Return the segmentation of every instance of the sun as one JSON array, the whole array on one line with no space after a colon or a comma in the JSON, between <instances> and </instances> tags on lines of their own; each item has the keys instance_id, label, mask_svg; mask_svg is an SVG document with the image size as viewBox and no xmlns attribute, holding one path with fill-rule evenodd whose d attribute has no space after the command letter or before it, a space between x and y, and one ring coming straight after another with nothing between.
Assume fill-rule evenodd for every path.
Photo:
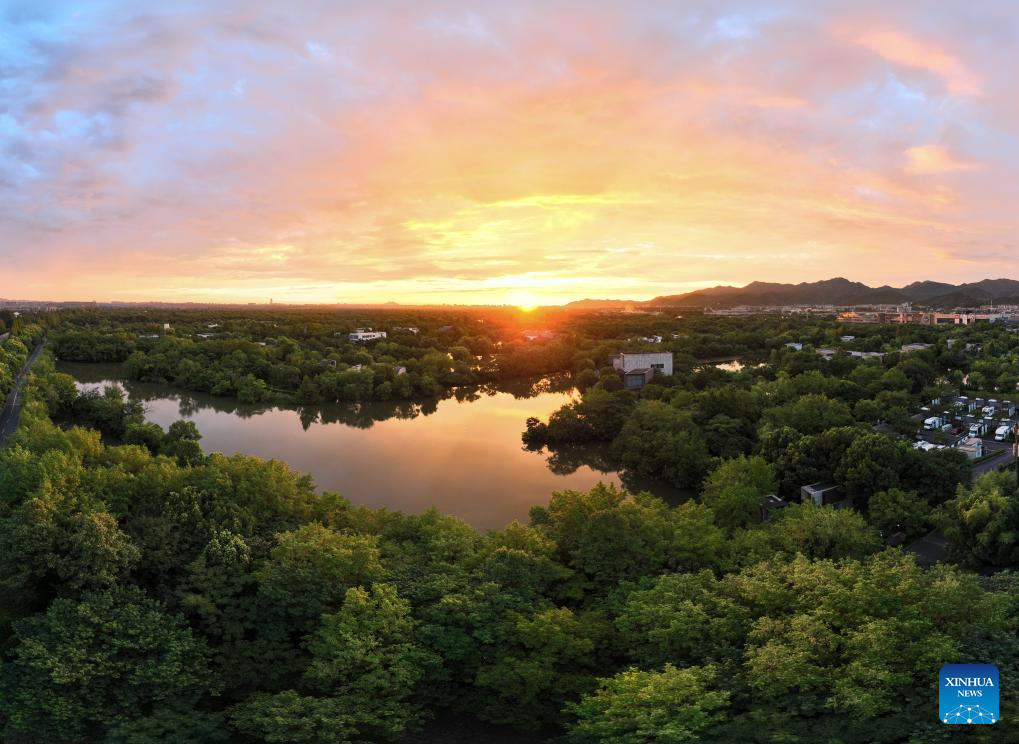
<instances>
[{"instance_id":1,"label":"sun","mask_svg":"<svg viewBox=\"0 0 1019 744\"><path fill-rule=\"evenodd\" d=\"M514 305L521 311L525 313L529 313L535 310L539 305L538 301L534 294L527 290L520 290L512 294L509 298L510 302Z\"/></svg>"}]
</instances>

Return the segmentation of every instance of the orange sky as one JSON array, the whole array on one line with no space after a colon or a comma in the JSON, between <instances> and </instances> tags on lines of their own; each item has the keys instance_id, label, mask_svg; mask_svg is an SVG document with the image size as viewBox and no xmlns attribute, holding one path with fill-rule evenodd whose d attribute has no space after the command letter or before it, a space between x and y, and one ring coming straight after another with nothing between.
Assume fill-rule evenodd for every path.
<instances>
[{"instance_id":1,"label":"orange sky","mask_svg":"<svg viewBox=\"0 0 1019 744\"><path fill-rule=\"evenodd\" d=\"M0 64L13 72L0 94L0 296L11 298L310 302L556 303L586 297L643 299L723 283L812 280L840 275L875 285L929 279L958 282L1018 273L1013 260L1019 108L1012 90L1017 22L1009 4L820 2L526 2L505 4L440 1L374 3L294 2L285 14L227 0L131 14L106 3L78 3L26 10L0 21Z\"/></svg>"}]
</instances>

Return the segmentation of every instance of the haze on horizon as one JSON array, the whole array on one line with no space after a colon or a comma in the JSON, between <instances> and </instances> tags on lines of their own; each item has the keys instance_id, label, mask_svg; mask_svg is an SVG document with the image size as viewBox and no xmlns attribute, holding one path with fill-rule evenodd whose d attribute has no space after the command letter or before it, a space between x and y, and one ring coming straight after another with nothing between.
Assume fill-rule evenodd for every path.
<instances>
[{"instance_id":1,"label":"haze on horizon","mask_svg":"<svg viewBox=\"0 0 1019 744\"><path fill-rule=\"evenodd\" d=\"M810 281L840 275L875 286L931 279L955 283L1018 274L1012 256L1017 229L1019 101L1011 83L1019 59L1019 16L1007 2L654 2L356 2L221 2L0 1L0 296L70 300L139 300L550 304L588 297L642 299L719 284Z\"/></svg>"}]
</instances>

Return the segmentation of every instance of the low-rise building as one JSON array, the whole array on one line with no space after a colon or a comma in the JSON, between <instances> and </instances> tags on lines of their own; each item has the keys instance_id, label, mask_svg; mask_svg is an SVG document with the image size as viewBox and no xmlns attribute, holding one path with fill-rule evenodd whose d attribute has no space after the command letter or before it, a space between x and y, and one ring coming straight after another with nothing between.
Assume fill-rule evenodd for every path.
<instances>
[{"instance_id":1,"label":"low-rise building","mask_svg":"<svg viewBox=\"0 0 1019 744\"><path fill-rule=\"evenodd\" d=\"M848 351L849 356L857 358L870 359L868 358L881 359L885 353L873 351Z\"/></svg>"},{"instance_id":2,"label":"low-rise building","mask_svg":"<svg viewBox=\"0 0 1019 744\"><path fill-rule=\"evenodd\" d=\"M357 329L356 331L348 334L348 337L351 342L360 343L387 338L387 333L384 331L375 331L371 329Z\"/></svg>"},{"instance_id":3,"label":"low-rise building","mask_svg":"<svg viewBox=\"0 0 1019 744\"><path fill-rule=\"evenodd\" d=\"M980 438L974 437L969 437L957 446L957 449L965 453L969 459L974 460L983 456L983 442Z\"/></svg>"},{"instance_id":4,"label":"low-rise building","mask_svg":"<svg viewBox=\"0 0 1019 744\"><path fill-rule=\"evenodd\" d=\"M629 352L616 355L612 357L613 367L620 372L626 389L639 389L649 382L656 374L671 376L673 372L673 356L671 352Z\"/></svg>"},{"instance_id":5,"label":"low-rise building","mask_svg":"<svg viewBox=\"0 0 1019 744\"><path fill-rule=\"evenodd\" d=\"M760 515L762 523L768 521L773 513L788 506L788 502L774 494L769 494L764 497L760 506Z\"/></svg>"},{"instance_id":6,"label":"low-rise building","mask_svg":"<svg viewBox=\"0 0 1019 744\"><path fill-rule=\"evenodd\" d=\"M654 371L650 368L645 367L630 370L622 372L622 378L625 389L631 390L640 389L650 381L654 376Z\"/></svg>"},{"instance_id":7,"label":"low-rise building","mask_svg":"<svg viewBox=\"0 0 1019 744\"><path fill-rule=\"evenodd\" d=\"M881 352L869 351L841 350L847 355L854 358L871 359L869 358L880 359L885 355ZM838 353L836 349L826 347L816 348L816 353L827 360L833 359Z\"/></svg>"},{"instance_id":8,"label":"low-rise building","mask_svg":"<svg viewBox=\"0 0 1019 744\"><path fill-rule=\"evenodd\" d=\"M930 313L930 325L970 325L985 322L1006 322L1007 316L1002 313L972 313L962 312L960 313Z\"/></svg>"},{"instance_id":9,"label":"low-rise building","mask_svg":"<svg viewBox=\"0 0 1019 744\"><path fill-rule=\"evenodd\" d=\"M851 505L851 500L838 484L831 482L818 482L802 486L800 490L801 500L805 503L810 502L818 506L832 506L836 508L843 508Z\"/></svg>"},{"instance_id":10,"label":"low-rise building","mask_svg":"<svg viewBox=\"0 0 1019 744\"><path fill-rule=\"evenodd\" d=\"M613 367L623 373L643 368L651 368L655 373L670 377L673 373L673 354L669 352L626 352L615 355L612 359Z\"/></svg>"}]
</instances>

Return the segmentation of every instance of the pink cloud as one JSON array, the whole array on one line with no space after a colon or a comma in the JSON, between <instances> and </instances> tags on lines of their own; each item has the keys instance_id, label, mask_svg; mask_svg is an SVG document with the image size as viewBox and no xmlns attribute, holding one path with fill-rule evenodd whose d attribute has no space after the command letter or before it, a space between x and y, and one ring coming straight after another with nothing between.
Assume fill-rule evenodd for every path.
<instances>
[{"instance_id":1,"label":"pink cloud","mask_svg":"<svg viewBox=\"0 0 1019 744\"><path fill-rule=\"evenodd\" d=\"M910 147L905 151L906 163L906 170L911 173L919 175L929 175L983 170L984 165L978 162L957 158L942 146L932 144Z\"/></svg>"},{"instance_id":2,"label":"pink cloud","mask_svg":"<svg viewBox=\"0 0 1019 744\"><path fill-rule=\"evenodd\" d=\"M868 30L857 38L859 43L894 64L928 71L941 79L950 93L967 96L981 95L983 91L982 82L979 76L958 58L935 44L921 40L903 31L885 28Z\"/></svg>"}]
</instances>

